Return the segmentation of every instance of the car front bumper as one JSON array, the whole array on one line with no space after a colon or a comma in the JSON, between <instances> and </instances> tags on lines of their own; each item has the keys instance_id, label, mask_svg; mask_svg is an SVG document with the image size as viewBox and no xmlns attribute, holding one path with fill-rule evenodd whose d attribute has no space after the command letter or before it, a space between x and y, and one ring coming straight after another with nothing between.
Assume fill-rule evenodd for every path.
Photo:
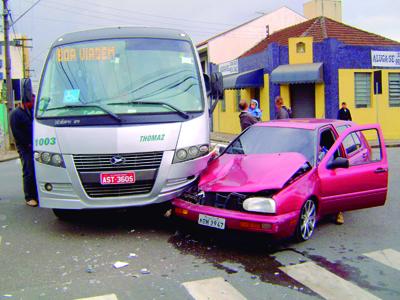
<instances>
[{"instance_id":1,"label":"car front bumper","mask_svg":"<svg viewBox=\"0 0 400 300\"><path fill-rule=\"evenodd\" d=\"M225 219L225 229L264 233L271 235L277 238L283 238L293 236L299 217L299 211L295 211L285 214L272 216L243 212L229 210L194 204L178 198L175 198L172 202L174 209L174 214L179 217L196 223L198 222L199 216L201 214Z\"/></svg>"}]
</instances>

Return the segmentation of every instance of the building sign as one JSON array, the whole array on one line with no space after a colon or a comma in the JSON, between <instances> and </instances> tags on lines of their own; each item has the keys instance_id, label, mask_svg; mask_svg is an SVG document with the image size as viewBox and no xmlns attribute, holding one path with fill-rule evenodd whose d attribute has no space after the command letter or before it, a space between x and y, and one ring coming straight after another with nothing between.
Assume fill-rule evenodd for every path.
<instances>
[{"instance_id":1,"label":"building sign","mask_svg":"<svg viewBox=\"0 0 400 300\"><path fill-rule=\"evenodd\" d=\"M398 51L376 51L372 50L371 52L371 56L372 66L375 67L396 67L400 68L400 52Z\"/></svg>"},{"instance_id":2,"label":"building sign","mask_svg":"<svg viewBox=\"0 0 400 300\"><path fill-rule=\"evenodd\" d=\"M218 69L222 74L224 76L238 73L238 61L236 58L235 60L229 61L218 65Z\"/></svg>"}]
</instances>

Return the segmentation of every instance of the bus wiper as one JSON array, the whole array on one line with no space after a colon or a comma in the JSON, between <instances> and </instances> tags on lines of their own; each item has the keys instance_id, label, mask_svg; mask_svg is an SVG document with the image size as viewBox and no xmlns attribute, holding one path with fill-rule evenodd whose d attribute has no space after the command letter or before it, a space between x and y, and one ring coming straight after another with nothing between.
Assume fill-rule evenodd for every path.
<instances>
[{"instance_id":1,"label":"bus wiper","mask_svg":"<svg viewBox=\"0 0 400 300\"><path fill-rule=\"evenodd\" d=\"M49 108L45 111L57 110L66 109L81 108L88 107L97 108L108 114L110 116L121 123L122 121L122 120L118 115L107 109L99 105L93 104L81 104L83 105L77 104L73 104L75 105L68 105L56 107Z\"/></svg>"},{"instance_id":2,"label":"bus wiper","mask_svg":"<svg viewBox=\"0 0 400 300\"><path fill-rule=\"evenodd\" d=\"M148 101L130 101L126 102L123 102L109 103L106 105L152 105L163 106L167 107L171 109L177 113L181 116L186 119L189 119L190 116L185 112L170 104L165 102L161 102L157 101L158 102Z\"/></svg>"}]
</instances>

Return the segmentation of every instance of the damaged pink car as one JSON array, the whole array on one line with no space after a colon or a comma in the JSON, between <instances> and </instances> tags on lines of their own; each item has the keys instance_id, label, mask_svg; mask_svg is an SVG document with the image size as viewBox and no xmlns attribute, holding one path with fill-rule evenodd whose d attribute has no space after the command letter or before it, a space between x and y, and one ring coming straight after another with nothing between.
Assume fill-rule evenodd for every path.
<instances>
[{"instance_id":1,"label":"damaged pink car","mask_svg":"<svg viewBox=\"0 0 400 300\"><path fill-rule=\"evenodd\" d=\"M293 236L299 241L309 240L314 231L317 221L322 217L340 212L384 205L386 200L388 181L388 162L382 132L378 125L358 126L351 122L333 120L295 119L259 123L249 128L234 140L217 158L212 161L202 175L197 186L188 191L179 198L173 200L174 214L178 217L206 226L224 230L228 229L266 233L281 238Z\"/></svg>"}]
</instances>

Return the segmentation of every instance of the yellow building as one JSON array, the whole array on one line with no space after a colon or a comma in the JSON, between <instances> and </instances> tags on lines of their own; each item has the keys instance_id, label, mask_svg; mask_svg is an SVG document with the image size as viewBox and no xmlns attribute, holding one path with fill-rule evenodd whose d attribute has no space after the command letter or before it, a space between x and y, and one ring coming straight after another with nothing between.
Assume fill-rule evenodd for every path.
<instances>
[{"instance_id":1,"label":"yellow building","mask_svg":"<svg viewBox=\"0 0 400 300\"><path fill-rule=\"evenodd\" d=\"M400 43L352 27L325 17L319 17L274 33L265 39L238 58L234 71L224 77L225 91L224 99L219 103L213 117L213 131L236 134L240 132L237 104L241 98L259 100L263 115L262 120L274 119L275 113L274 99L278 95L282 96L286 105L292 108L294 118L336 118L341 102L346 102L356 123L362 124L380 122L386 139L400 139L400 120L394 117L400 112ZM381 71L381 82L378 82L378 96L374 92L375 84L374 75L376 71Z\"/></svg>"}]
</instances>

